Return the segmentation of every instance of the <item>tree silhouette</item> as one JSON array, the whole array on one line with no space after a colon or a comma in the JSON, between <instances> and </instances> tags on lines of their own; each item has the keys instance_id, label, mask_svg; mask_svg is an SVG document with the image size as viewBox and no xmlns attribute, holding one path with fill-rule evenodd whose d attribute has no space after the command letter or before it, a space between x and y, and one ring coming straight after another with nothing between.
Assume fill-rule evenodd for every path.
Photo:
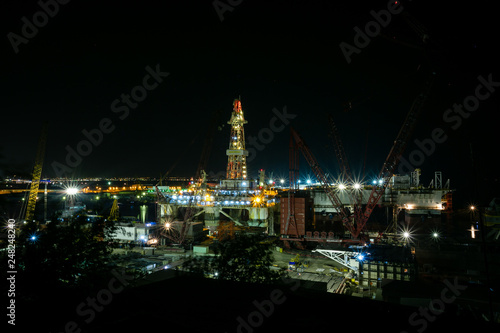
<instances>
[{"instance_id":1,"label":"tree silhouette","mask_svg":"<svg viewBox=\"0 0 500 333\"><path fill-rule=\"evenodd\" d=\"M197 258L191 261L187 266L190 271L196 274L212 275L215 279L253 283L274 283L280 280L281 273L271 269L273 262L272 251L269 244L264 243L261 236L241 233L232 238L218 244L214 250L217 256L206 258Z\"/></svg>"},{"instance_id":2,"label":"tree silhouette","mask_svg":"<svg viewBox=\"0 0 500 333\"><path fill-rule=\"evenodd\" d=\"M43 295L43 290L89 290L102 287L111 278L111 269L106 263L110 262L112 247L108 240L116 227L110 222L102 219L89 223L85 215L80 215L65 222L55 220L44 227L38 227L36 223L30 223L22 227L16 242L18 269L18 276L23 285L22 293L29 298Z\"/></svg>"}]
</instances>

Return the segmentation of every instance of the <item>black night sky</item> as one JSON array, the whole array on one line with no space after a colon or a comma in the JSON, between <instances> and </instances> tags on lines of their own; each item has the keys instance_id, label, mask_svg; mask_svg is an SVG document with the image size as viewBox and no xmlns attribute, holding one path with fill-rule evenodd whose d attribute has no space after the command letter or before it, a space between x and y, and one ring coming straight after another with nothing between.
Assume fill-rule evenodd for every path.
<instances>
[{"instance_id":1,"label":"black night sky","mask_svg":"<svg viewBox=\"0 0 500 333\"><path fill-rule=\"evenodd\" d=\"M65 163L67 145L74 149L85 137L82 131L95 129L107 117L111 129L74 170L74 177L160 176L176 164L171 175L193 176L199 161L208 126L215 111L221 110L207 171L215 173L225 170L232 100L240 96L247 121L247 149L251 137L257 137L262 129L270 127L274 108L295 116L282 131L278 131L248 165L251 177L256 177L258 169L287 176L289 125L294 126L304 138L324 169L336 174L338 167L328 134L327 113L333 114L343 140L352 168L368 182L377 175L409 109L431 72L436 72L434 85L405 154L406 160L417 147L413 141L430 139L433 129L442 128L447 136L420 165L423 185L428 185L435 171L442 171L464 203L482 199L486 203L499 192L498 168L494 161L498 153L498 129L499 91L492 92L468 118L446 122L443 117L447 110L475 93L479 75L499 83L498 58L498 18L492 1L458 2L401 1L402 13L391 15L391 21L347 62L338 44L344 42L354 46L355 27L362 29L374 19L369 12L387 10L387 1L356 2L316 1L233 1L232 11L224 11L222 22L212 1L151 1L121 2L73 1L59 5L59 10L15 51L9 36L22 35L25 16L30 23L42 7L35 1L4 0L1 5L1 29L3 33L1 72L1 159L2 177L15 173L28 175L33 165L42 123L48 121L49 129L43 177L55 177L53 162ZM112 103L143 83L148 67L170 73L127 113L113 111ZM480 198L471 193L476 176L479 183ZM417 33L421 27L429 34L425 44ZM303 176L311 172L302 160ZM471 147L476 167L476 174L472 168Z\"/></svg>"}]
</instances>

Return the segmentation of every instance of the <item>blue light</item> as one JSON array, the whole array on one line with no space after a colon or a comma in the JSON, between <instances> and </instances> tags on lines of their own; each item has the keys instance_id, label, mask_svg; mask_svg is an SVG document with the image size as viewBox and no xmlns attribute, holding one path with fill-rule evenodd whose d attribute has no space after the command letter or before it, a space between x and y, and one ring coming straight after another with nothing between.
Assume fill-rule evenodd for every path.
<instances>
[{"instance_id":1,"label":"blue light","mask_svg":"<svg viewBox=\"0 0 500 333\"><path fill-rule=\"evenodd\" d=\"M36 240L36 236L31 236L31 240L34 240L32 241Z\"/></svg>"},{"instance_id":2,"label":"blue light","mask_svg":"<svg viewBox=\"0 0 500 333\"><path fill-rule=\"evenodd\" d=\"M377 180L373 180L373 184L377 184Z\"/></svg>"},{"instance_id":3,"label":"blue light","mask_svg":"<svg viewBox=\"0 0 500 333\"><path fill-rule=\"evenodd\" d=\"M357 258L359 261L363 261L364 259L364 255L360 254L357 256Z\"/></svg>"}]
</instances>

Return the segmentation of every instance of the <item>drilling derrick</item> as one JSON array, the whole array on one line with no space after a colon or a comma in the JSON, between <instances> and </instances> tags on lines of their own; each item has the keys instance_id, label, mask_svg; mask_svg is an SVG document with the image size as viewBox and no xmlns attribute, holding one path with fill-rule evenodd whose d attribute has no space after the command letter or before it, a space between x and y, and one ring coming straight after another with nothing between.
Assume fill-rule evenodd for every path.
<instances>
[{"instance_id":1,"label":"drilling derrick","mask_svg":"<svg viewBox=\"0 0 500 333\"><path fill-rule=\"evenodd\" d=\"M31 184L27 208L25 216L25 221L32 221L34 217L34 214L36 203L40 182L44 156L48 124L44 123L42 128L42 132L39 140L35 164L33 171L33 178Z\"/></svg>"},{"instance_id":2,"label":"drilling derrick","mask_svg":"<svg viewBox=\"0 0 500 333\"><path fill-rule=\"evenodd\" d=\"M243 125L247 123L245 119L241 105L241 101L239 99L235 99L233 103L233 110L231 118L228 122L231 126L231 133L229 147L225 153L228 157L227 174L226 179L247 179L246 157L248 156L248 152L245 148L245 142L244 129Z\"/></svg>"}]
</instances>

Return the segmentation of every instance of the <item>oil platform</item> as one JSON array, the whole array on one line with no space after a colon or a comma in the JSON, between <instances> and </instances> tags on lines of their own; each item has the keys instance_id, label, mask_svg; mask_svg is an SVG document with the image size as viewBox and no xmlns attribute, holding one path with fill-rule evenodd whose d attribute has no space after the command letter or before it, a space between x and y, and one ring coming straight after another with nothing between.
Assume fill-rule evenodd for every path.
<instances>
[{"instance_id":1,"label":"oil platform","mask_svg":"<svg viewBox=\"0 0 500 333\"><path fill-rule=\"evenodd\" d=\"M276 189L269 188L266 184L264 170L260 171L258 179L249 179L246 160L248 153L245 146L245 137L244 126L246 122L240 99L234 99L231 117L228 123L231 127L229 146L226 151L227 159L226 177L216 184L207 181L207 173L203 170L199 170L200 177L194 181L187 189L171 189L166 186L156 186L159 194L159 220L160 224L175 223L180 226L177 234L187 233L189 228L182 223L191 225L202 222L210 237L216 235L224 222L228 222L237 228L254 227L273 234L274 216L276 212L275 205L279 202ZM183 235L178 235L183 239Z\"/></svg>"},{"instance_id":2,"label":"oil platform","mask_svg":"<svg viewBox=\"0 0 500 333\"><path fill-rule=\"evenodd\" d=\"M208 181L205 170L198 170L197 175L187 188L156 186L158 198L158 222L171 228L176 242L181 243L188 240L191 228L203 228L212 237L217 237L223 228L252 229L280 237L286 248L295 243L300 248L305 248L305 244L332 243L375 243L388 236L394 236L398 228L409 229L416 224L441 225L452 212L452 193L449 180L443 183L441 172L435 172L433 181L426 187L420 183L421 169L416 169L407 175L394 174L394 160L402 153L402 147L397 145L408 140L405 134L410 131L408 124L423 101L414 104L378 178L367 183L353 181L341 142L332 119L330 117L331 133L342 173L337 180L324 174L302 137L291 128L289 179L277 181L267 176L261 168L256 179L250 179L246 161L248 154L245 145L245 135L244 126L247 122L240 99L235 99L229 123L231 127L227 155L226 177L216 182ZM298 151L301 151L317 179L313 182L300 183L298 165ZM368 228L366 223L374 211L380 213L371 219Z\"/></svg>"}]
</instances>

